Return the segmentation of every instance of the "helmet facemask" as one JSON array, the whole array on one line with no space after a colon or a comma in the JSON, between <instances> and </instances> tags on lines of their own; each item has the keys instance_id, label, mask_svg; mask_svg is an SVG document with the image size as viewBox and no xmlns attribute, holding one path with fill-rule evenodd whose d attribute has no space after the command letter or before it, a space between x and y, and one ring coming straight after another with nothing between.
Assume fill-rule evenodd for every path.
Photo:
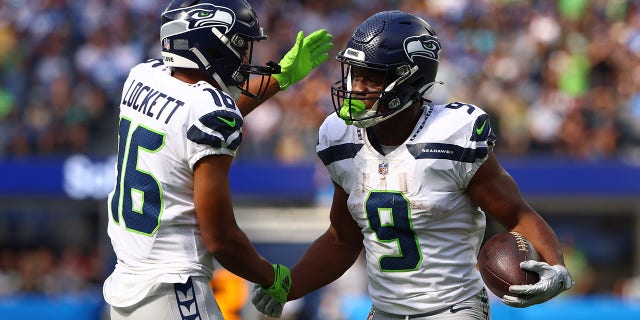
<instances>
[{"instance_id":1,"label":"helmet facemask","mask_svg":"<svg viewBox=\"0 0 640 320\"><path fill-rule=\"evenodd\" d=\"M224 91L228 93L236 100L242 94L255 99L262 99L270 82L272 73L280 73L280 66L276 63L271 61L264 65L255 65L251 63L253 56L253 50L254 44L263 39L252 39L248 36L236 34L229 39L215 27L210 30L233 55L224 56L219 50L201 50L198 45L189 49L196 57L199 61L200 69L204 70L220 87ZM250 92L249 83L248 79L252 76L256 76L261 77L260 84L257 88L256 92ZM225 74L229 75L227 81L222 78ZM237 69L230 68L229 66L239 65Z\"/></svg>"},{"instance_id":2,"label":"helmet facemask","mask_svg":"<svg viewBox=\"0 0 640 320\"><path fill-rule=\"evenodd\" d=\"M403 83L411 78L418 70L417 66L412 67L406 64L395 65L383 67L367 65L338 57L341 61L342 71L341 79L332 85L333 106L339 116L349 124L363 128L373 126L387 119L405 109L417 101L414 97L404 97L399 89ZM357 91L353 89L353 81L361 81L366 89ZM372 86L366 83L374 78L378 78ZM362 76L356 75L361 71L371 76Z\"/></svg>"}]
</instances>

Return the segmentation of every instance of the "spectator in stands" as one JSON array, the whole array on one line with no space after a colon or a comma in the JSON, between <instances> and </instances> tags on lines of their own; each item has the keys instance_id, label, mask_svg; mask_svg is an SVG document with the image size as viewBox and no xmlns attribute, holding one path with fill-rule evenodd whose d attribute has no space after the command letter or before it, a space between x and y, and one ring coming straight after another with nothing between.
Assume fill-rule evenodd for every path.
<instances>
[{"instance_id":1,"label":"spectator in stands","mask_svg":"<svg viewBox=\"0 0 640 320\"><path fill-rule=\"evenodd\" d=\"M266 26L266 32L271 35L270 42L256 58L277 56L288 49L287 29L300 28L306 31L329 25L338 42L345 43L354 25L376 10L396 6L408 12L440 18L437 26L443 39L451 43L441 68L444 81L451 85L433 94L459 99L471 98L486 106L502 142L496 150L505 155L534 154L556 154L590 159L634 155L640 148L640 130L634 108L640 86L637 67L640 63L640 15L637 1L596 2L592 1L523 1L489 2L465 1L447 2L431 0L390 2L386 1L320 1L281 0L277 6L272 2L256 2L257 9L266 21L279 21ZM61 73L68 74L74 101L84 95L84 85L95 86L105 93L107 107L119 100L119 86L135 61L153 57L159 46L154 38L155 18L162 9L162 3L151 1L126 1L108 2L93 0L77 2L64 1L41 1L29 6L20 6L20 2L8 1L0 9L0 78L8 106L3 107L0 91L0 118L8 110L0 124L0 154L65 154L71 152L86 152L101 155L110 154L114 146L104 138L113 135L115 128L104 124L104 119L117 117L113 108L101 108L96 115L77 123L54 113L45 92L49 82ZM300 84L301 90L287 93L273 102L273 116L297 126L276 126L269 141L262 141L261 127L251 130L256 121L248 121L245 140L238 157L250 158L261 157L284 158L288 161L312 161L315 130L331 108L326 96L295 104L300 95L327 92L330 81L337 71L334 67L311 76ZM612 125L601 127L592 122L581 128L581 135L601 137L595 133L605 132L606 138L595 148L567 145L559 134L563 122L572 122L569 109L578 104L589 110L593 109L586 95L603 80L612 92L611 108L603 118ZM529 106L536 105L540 97L547 97L544 108L529 113ZM545 129L537 118L542 114L553 119ZM78 138L76 133L83 126L90 133L86 138ZM284 144L293 138L300 148L290 149ZM457 69L464 69L465 79L447 77L459 73ZM305 117L299 122L299 107L305 107ZM48 136L58 137L54 145L46 141ZM69 106L88 108L75 102ZM573 149L586 149L577 154Z\"/></svg>"}]
</instances>

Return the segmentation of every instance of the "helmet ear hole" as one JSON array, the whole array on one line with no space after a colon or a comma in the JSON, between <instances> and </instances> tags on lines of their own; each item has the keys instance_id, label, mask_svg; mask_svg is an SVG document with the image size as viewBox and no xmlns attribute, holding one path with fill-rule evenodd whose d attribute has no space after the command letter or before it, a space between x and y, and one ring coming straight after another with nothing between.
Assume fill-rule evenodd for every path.
<instances>
[{"instance_id":1,"label":"helmet ear hole","mask_svg":"<svg viewBox=\"0 0 640 320\"><path fill-rule=\"evenodd\" d=\"M398 98L393 98L388 104L388 108L391 109L395 109L399 107L400 107L400 99Z\"/></svg>"},{"instance_id":2,"label":"helmet ear hole","mask_svg":"<svg viewBox=\"0 0 640 320\"><path fill-rule=\"evenodd\" d=\"M411 71L411 67L409 65L403 64L405 65L402 65L397 68L396 69L396 75L399 77L407 76Z\"/></svg>"},{"instance_id":3,"label":"helmet ear hole","mask_svg":"<svg viewBox=\"0 0 640 320\"><path fill-rule=\"evenodd\" d=\"M240 50L248 48L247 47L247 41L243 38L237 34L236 34L232 36L230 40L233 46L238 49Z\"/></svg>"}]
</instances>

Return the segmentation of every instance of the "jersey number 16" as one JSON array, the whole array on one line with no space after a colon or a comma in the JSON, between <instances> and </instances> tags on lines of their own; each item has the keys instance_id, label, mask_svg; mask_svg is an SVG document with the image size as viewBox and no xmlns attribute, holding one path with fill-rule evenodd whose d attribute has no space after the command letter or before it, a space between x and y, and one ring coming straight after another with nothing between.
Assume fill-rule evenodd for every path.
<instances>
[{"instance_id":1,"label":"jersey number 16","mask_svg":"<svg viewBox=\"0 0 640 320\"><path fill-rule=\"evenodd\" d=\"M121 118L119 128L116 187L109 201L109 210L114 222L118 224L123 222L127 230L144 235L152 236L158 229L163 206L162 187L151 173L138 167L138 157L141 152L156 153L164 147L165 135L142 126L137 126L132 129L130 120L126 118Z\"/></svg>"}]
</instances>

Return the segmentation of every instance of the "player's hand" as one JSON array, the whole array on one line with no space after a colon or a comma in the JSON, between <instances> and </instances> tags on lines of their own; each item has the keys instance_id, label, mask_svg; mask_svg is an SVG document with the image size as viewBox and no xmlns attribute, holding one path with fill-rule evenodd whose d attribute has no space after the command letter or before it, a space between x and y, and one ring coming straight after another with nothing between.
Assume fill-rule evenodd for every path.
<instances>
[{"instance_id":1,"label":"player's hand","mask_svg":"<svg viewBox=\"0 0 640 320\"><path fill-rule=\"evenodd\" d=\"M273 264L275 276L273 284L269 287L264 287L258 284L254 284L251 291L251 300L258 311L270 317L277 318L281 316L284 305L286 303L291 285L291 280L290 271L285 265Z\"/></svg>"},{"instance_id":2,"label":"player's hand","mask_svg":"<svg viewBox=\"0 0 640 320\"><path fill-rule=\"evenodd\" d=\"M344 120L347 125L352 124L352 115L356 115L364 111L366 107L365 103L363 101L355 99L345 99L342 106L339 111L339 117Z\"/></svg>"},{"instance_id":3,"label":"player's hand","mask_svg":"<svg viewBox=\"0 0 640 320\"><path fill-rule=\"evenodd\" d=\"M292 48L287 52L279 63L282 71L278 74L271 75L277 80L281 90L284 90L293 84L298 82L306 76L315 68L328 58L328 50L333 46L332 39L332 35L328 33L326 29L321 29L312 33L305 37L302 30L297 35L296 41Z\"/></svg>"},{"instance_id":4,"label":"player's hand","mask_svg":"<svg viewBox=\"0 0 640 320\"><path fill-rule=\"evenodd\" d=\"M251 291L251 300L256 309L263 314L273 318L279 318L281 315L285 304L278 301L267 293L267 291L262 286L257 284L253 284Z\"/></svg>"},{"instance_id":5,"label":"player's hand","mask_svg":"<svg viewBox=\"0 0 640 320\"><path fill-rule=\"evenodd\" d=\"M541 303L553 298L563 291L571 288L574 284L568 271L563 265L555 265L551 266L545 262L541 262L533 260L522 261L520 267L524 270L532 271L539 274L540 279L537 283L530 285L513 285L509 287L509 291L514 294L513 296L507 295L503 296L502 301L509 306L522 308Z\"/></svg>"}]
</instances>

